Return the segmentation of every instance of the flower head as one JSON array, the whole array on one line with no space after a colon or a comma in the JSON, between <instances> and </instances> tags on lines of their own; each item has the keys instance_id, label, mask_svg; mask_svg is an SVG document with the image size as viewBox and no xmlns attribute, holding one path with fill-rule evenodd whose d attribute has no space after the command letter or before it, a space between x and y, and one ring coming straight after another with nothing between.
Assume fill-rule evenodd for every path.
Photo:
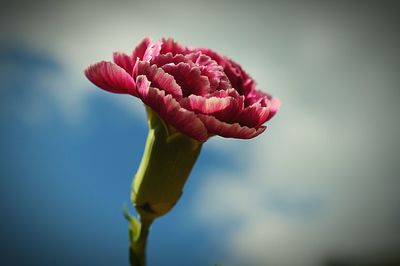
<instances>
[{"instance_id":1,"label":"flower head","mask_svg":"<svg viewBox=\"0 0 400 266\"><path fill-rule=\"evenodd\" d=\"M110 92L129 94L139 98L159 116L168 126L170 130L177 131L201 142L205 142L210 136L217 135L225 137L248 139L257 136L267 128L263 124L274 116L279 107L279 100L266 93L257 90L255 81L235 62L209 49L184 47L171 39L163 39L157 42L152 42L149 38L145 38L133 51L131 55L120 52L113 53L114 63L102 61L88 67L85 71L87 78L101 88Z\"/></svg>"}]
</instances>

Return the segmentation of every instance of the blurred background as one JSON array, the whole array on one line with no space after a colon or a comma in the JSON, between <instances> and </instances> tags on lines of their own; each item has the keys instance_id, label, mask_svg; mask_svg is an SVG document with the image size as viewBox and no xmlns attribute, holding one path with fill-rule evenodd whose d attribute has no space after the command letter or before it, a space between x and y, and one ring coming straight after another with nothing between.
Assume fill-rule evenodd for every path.
<instances>
[{"instance_id":1,"label":"blurred background","mask_svg":"<svg viewBox=\"0 0 400 266\"><path fill-rule=\"evenodd\" d=\"M0 167L0 265L128 265L128 244L127 223L122 216L123 204L129 204L131 180L140 161L147 132L145 112L140 101L132 97L107 93L95 87L83 75L84 67L101 60L111 60L113 50L128 52L146 35L153 38L172 37L184 45L209 47L239 62L258 83L259 88L281 98L282 109L268 125L268 130L258 138L250 140L214 138L207 142L187 184L183 196L173 211L154 223L149 241L148 258L149 266L180 265L312 266L316 265L400 265L400 148L399 31L399 8L395 1L84 1L18 1L3 1L0 13Z\"/></svg>"}]
</instances>

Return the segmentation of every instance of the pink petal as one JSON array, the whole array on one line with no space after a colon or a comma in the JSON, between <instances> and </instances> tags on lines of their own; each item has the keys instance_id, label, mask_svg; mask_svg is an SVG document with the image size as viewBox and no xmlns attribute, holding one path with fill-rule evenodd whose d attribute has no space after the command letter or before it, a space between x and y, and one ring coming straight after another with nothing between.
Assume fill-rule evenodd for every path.
<instances>
[{"instance_id":1,"label":"pink petal","mask_svg":"<svg viewBox=\"0 0 400 266\"><path fill-rule=\"evenodd\" d=\"M217 97L227 97L229 96L237 98L243 98L245 97L241 95L235 90L236 89L230 88L226 90L220 90L212 92L210 95Z\"/></svg>"},{"instance_id":2,"label":"pink petal","mask_svg":"<svg viewBox=\"0 0 400 266\"><path fill-rule=\"evenodd\" d=\"M114 52L113 55L113 60L115 63L116 64L124 69L128 73L132 73L134 63L131 57L126 54L122 52Z\"/></svg>"},{"instance_id":3,"label":"pink petal","mask_svg":"<svg viewBox=\"0 0 400 266\"><path fill-rule=\"evenodd\" d=\"M247 107L244 109L242 111L235 120L237 121L242 125L244 125L250 127L257 127L267 121L270 113L270 108L268 107L262 107L260 103L256 103L251 106Z\"/></svg>"},{"instance_id":4,"label":"pink petal","mask_svg":"<svg viewBox=\"0 0 400 266\"><path fill-rule=\"evenodd\" d=\"M151 83L147 78L146 76L142 75L141 75L137 77L136 81L136 85L139 96L144 94L147 93L148 90L151 84Z\"/></svg>"},{"instance_id":5,"label":"pink petal","mask_svg":"<svg viewBox=\"0 0 400 266\"><path fill-rule=\"evenodd\" d=\"M150 65L150 62L138 61L135 67L137 70L137 75L145 75L151 82L151 86L164 90L167 94L171 94L175 98L179 100L182 98L182 91L180 86L178 85L173 76L165 72L162 68L158 68L157 65Z\"/></svg>"},{"instance_id":6,"label":"pink petal","mask_svg":"<svg viewBox=\"0 0 400 266\"><path fill-rule=\"evenodd\" d=\"M238 107L241 111L244 107L244 104L245 98L243 95L239 95L239 94L235 89L231 88L230 88L226 90L221 90L215 91L208 96L211 97L217 97L221 98L226 97L232 97L236 100L238 104Z\"/></svg>"},{"instance_id":7,"label":"pink petal","mask_svg":"<svg viewBox=\"0 0 400 266\"><path fill-rule=\"evenodd\" d=\"M207 55L203 54L203 53L198 51L185 55L185 57L200 67L202 74L208 77L210 84L210 91L219 90L225 90L231 88L230 82L228 78L224 72L223 67L217 64L217 62Z\"/></svg>"},{"instance_id":8,"label":"pink petal","mask_svg":"<svg viewBox=\"0 0 400 266\"><path fill-rule=\"evenodd\" d=\"M208 77L210 82L210 87L211 91L220 90L227 90L231 88L232 88L231 84L228 78L221 68L218 66L210 66L205 69L202 73Z\"/></svg>"},{"instance_id":9,"label":"pink petal","mask_svg":"<svg viewBox=\"0 0 400 266\"><path fill-rule=\"evenodd\" d=\"M165 54L170 52L174 55L179 54L185 54L190 50L186 47L182 46L176 42L171 38L167 38L169 39L162 39L162 47L160 52L161 54Z\"/></svg>"},{"instance_id":10,"label":"pink petal","mask_svg":"<svg viewBox=\"0 0 400 266\"><path fill-rule=\"evenodd\" d=\"M164 71L172 75L175 79L177 83L181 86L183 95L186 97L191 94L199 95L203 95L207 94L210 90L210 83L207 76L201 75L201 70L197 66L192 67L186 63L179 63L178 65L170 64L164 65L162 68Z\"/></svg>"},{"instance_id":11,"label":"pink petal","mask_svg":"<svg viewBox=\"0 0 400 266\"><path fill-rule=\"evenodd\" d=\"M161 42L157 42L153 43L150 43L152 44L148 45L146 50L141 61L145 61L149 62L153 59L155 58L160 54L161 46L162 45Z\"/></svg>"},{"instance_id":12,"label":"pink petal","mask_svg":"<svg viewBox=\"0 0 400 266\"><path fill-rule=\"evenodd\" d=\"M257 128L251 128L244 126L242 126L238 123L231 124L223 122L219 120L212 116L200 114L197 116L202 120L208 131L210 133L224 137L230 138L234 138L249 139L255 137L263 132L267 128L264 126Z\"/></svg>"},{"instance_id":13,"label":"pink petal","mask_svg":"<svg viewBox=\"0 0 400 266\"><path fill-rule=\"evenodd\" d=\"M234 61L226 57L221 55L210 49L200 48L195 51L201 51L202 53L207 55L217 62L217 64L223 67L225 73L229 80L232 87L236 89L239 93L243 95L247 95L255 86L255 81L243 70L241 66Z\"/></svg>"},{"instance_id":14,"label":"pink petal","mask_svg":"<svg viewBox=\"0 0 400 266\"><path fill-rule=\"evenodd\" d=\"M150 45L151 43L151 39L147 37L148 38L144 38L136 47L133 51L132 54L132 61L135 62L139 57L139 60L143 60L145 53L147 49Z\"/></svg>"},{"instance_id":15,"label":"pink petal","mask_svg":"<svg viewBox=\"0 0 400 266\"><path fill-rule=\"evenodd\" d=\"M247 95L249 91L248 91L251 86L252 85L248 82L250 81L248 75L243 71L240 65L229 59L227 59L224 67L224 71L226 74L231 83L232 87L236 89L239 93L243 95ZM246 86L243 85L246 83Z\"/></svg>"},{"instance_id":16,"label":"pink petal","mask_svg":"<svg viewBox=\"0 0 400 266\"><path fill-rule=\"evenodd\" d=\"M239 108L237 100L232 97L223 97L225 98L214 97L206 98L202 96L192 95L191 94L188 98L184 98L180 103L183 108L194 111L196 113L200 113L205 114L212 115L221 120L226 121L230 119L238 112Z\"/></svg>"},{"instance_id":17,"label":"pink petal","mask_svg":"<svg viewBox=\"0 0 400 266\"><path fill-rule=\"evenodd\" d=\"M272 97L271 95L260 90L256 90L256 89L252 91L245 97L245 106L249 106L254 104L255 103L259 103L263 106L267 106L270 99L272 99Z\"/></svg>"},{"instance_id":18,"label":"pink petal","mask_svg":"<svg viewBox=\"0 0 400 266\"><path fill-rule=\"evenodd\" d=\"M211 57L208 56L204 54L199 51L190 53L185 55L184 57L191 61L197 65L202 66L215 65L219 65L215 62L217 61L212 60Z\"/></svg>"},{"instance_id":19,"label":"pink petal","mask_svg":"<svg viewBox=\"0 0 400 266\"><path fill-rule=\"evenodd\" d=\"M280 101L268 94L258 90L253 90L245 100L247 107L241 112L237 118L237 120L241 125L245 125L251 127L256 127L262 124L272 118L278 110L280 105Z\"/></svg>"},{"instance_id":20,"label":"pink petal","mask_svg":"<svg viewBox=\"0 0 400 266\"><path fill-rule=\"evenodd\" d=\"M110 62L102 61L95 64L89 66L85 71L86 77L96 85L101 88L110 92L117 93L124 93L129 94L137 96L135 83L132 77L122 68Z\"/></svg>"},{"instance_id":21,"label":"pink petal","mask_svg":"<svg viewBox=\"0 0 400 266\"><path fill-rule=\"evenodd\" d=\"M196 51L200 51L203 55L204 54L208 56L212 59L217 62L217 64L222 66L223 67L224 67L226 62L226 58L220 55L216 52L210 49L204 48L198 48L194 50Z\"/></svg>"},{"instance_id":22,"label":"pink petal","mask_svg":"<svg viewBox=\"0 0 400 266\"><path fill-rule=\"evenodd\" d=\"M275 98L271 98L270 100L270 104L269 109L270 110L269 115L266 120L268 121L270 119L276 114L280 107L281 103L279 99Z\"/></svg>"},{"instance_id":23,"label":"pink petal","mask_svg":"<svg viewBox=\"0 0 400 266\"><path fill-rule=\"evenodd\" d=\"M247 79L244 79L242 87L243 93L245 95L247 95L253 91L256 90L257 83L250 77L248 75ZM243 71L244 75L246 75L248 74Z\"/></svg>"},{"instance_id":24,"label":"pink petal","mask_svg":"<svg viewBox=\"0 0 400 266\"><path fill-rule=\"evenodd\" d=\"M161 67L167 64L171 64L171 63L176 65L180 63L180 62L184 62L187 63L191 61L183 56L185 55L179 54L174 55L170 52L169 52L165 54L161 54L154 58L151 62L152 64L156 64L157 66Z\"/></svg>"},{"instance_id":25,"label":"pink petal","mask_svg":"<svg viewBox=\"0 0 400 266\"><path fill-rule=\"evenodd\" d=\"M150 87L150 83L145 76L142 75L137 77L138 91L139 96L146 105L150 107L165 121L181 132L201 142L205 142L208 137L206 128L200 119L196 115L194 112L182 108L176 100L170 95L166 95L165 92L156 88Z\"/></svg>"}]
</instances>

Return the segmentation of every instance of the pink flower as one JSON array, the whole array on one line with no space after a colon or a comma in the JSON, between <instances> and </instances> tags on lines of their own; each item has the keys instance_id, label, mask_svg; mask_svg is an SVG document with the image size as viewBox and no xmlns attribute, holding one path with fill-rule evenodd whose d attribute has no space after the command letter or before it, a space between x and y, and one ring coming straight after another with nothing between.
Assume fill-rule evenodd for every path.
<instances>
[{"instance_id":1,"label":"pink flower","mask_svg":"<svg viewBox=\"0 0 400 266\"><path fill-rule=\"evenodd\" d=\"M151 108L166 122L180 132L189 136L201 142L205 142L210 136L217 135L225 137L249 139L257 136L267 128L263 124L274 116L279 107L279 100L267 94L257 90L255 81L235 62L209 49L195 48L189 48L181 45L170 39L163 39L158 42L152 42L149 38L145 38L134 50L131 55L120 52L113 53L114 63L102 61L88 67L85 71L87 78L102 89L115 93L130 94L141 99L145 104Z\"/></svg>"}]
</instances>

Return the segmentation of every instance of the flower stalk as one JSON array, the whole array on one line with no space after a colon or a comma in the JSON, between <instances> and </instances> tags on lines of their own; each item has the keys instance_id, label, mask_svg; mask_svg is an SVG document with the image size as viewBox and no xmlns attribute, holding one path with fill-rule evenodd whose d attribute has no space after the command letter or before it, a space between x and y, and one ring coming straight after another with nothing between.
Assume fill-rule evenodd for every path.
<instances>
[{"instance_id":1,"label":"flower stalk","mask_svg":"<svg viewBox=\"0 0 400 266\"><path fill-rule=\"evenodd\" d=\"M140 217L140 223L133 217L127 217L130 222L130 257L131 265L145 266L145 261L147 239L151 225L155 219L169 212L179 199L182 193L184 185L197 159L201 149L202 143L179 132L170 125L163 121L152 109L147 107L149 131L142 160L133 181L131 195L132 202Z\"/></svg>"},{"instance_id":2,"label":"flower stalk","mask_svg":"<svg viewBox=\"0 0 400 266\"><path fill-rule=\"evenodd\" d=\"M147 220L141 219L140 224L135 217L127 215L126 216L130 223L129 228L130 243L129 252L129 259L132 266L146 266L146 252L147 240L151 224L152 224L153 220Z\"/></svg>"}]
</instances>

